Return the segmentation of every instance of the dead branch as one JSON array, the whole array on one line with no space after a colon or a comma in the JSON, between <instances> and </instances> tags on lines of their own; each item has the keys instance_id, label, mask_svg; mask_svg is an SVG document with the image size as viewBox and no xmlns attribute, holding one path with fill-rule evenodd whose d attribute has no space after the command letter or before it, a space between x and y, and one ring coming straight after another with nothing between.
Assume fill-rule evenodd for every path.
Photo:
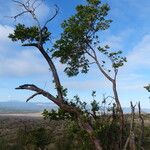
<instances>
[{"instance_id":1,"label":"dead branch","mask_svg":"<svg viewBox=\"0 0 150 150\"><path fill-rule=\"evenodd\" d=\"M125 144L123 150L127 150L128 144L130 148L130 150L135 150L136 149L135 142L134 126L135 115L135 111L136 103L134 106L131 100L130 105L131 103L131 116L132 114L131 118L130 127L130 132Z\"/></svg>"},{"instance_id":2,"label":"dead branch","mask_svg":"<svg viewBox=\"0 0 150 150\"><path fill-rule=\"evenodd\" d=\"M127 150L128 145L130 140L130 135L129 135L124 146L123 150Z\"/></svg>"},{"instance_id":3,"label":"dead branch","mask_svg":"<svg viewBox=\"0 0 150 150\"><path fill-rule=\"evenodd\" d=\"M32 2L29 0L28 0L25 2L24 2L17 0L11 0L17 4L19 4L19 6L24 10L22 12L16 15L11 17L12 19L13 17L16 21L16 19L24 14L28 14L27 13L31 14L31 15L35 21L36 21L39 28L40 30L41 28L41 26L39 21L35 13L37 6L35 6L35 3L39 0L36 0Z\"/></svg>"},{"instance_id":4,"label":"dead branch","mask_svg":"<svg viewBox=\"0 0 150 150\"><path fill-rule=\"evenodd\" d=\"M22 85L14 89L21 90L19 89L23 90L21 89L33 91L41 94L45 97L46 97L54 102L55 104L60 105L60 103L58 99L53 96L53 95L46 91L45 91L38 87L32 84L26 84ZM33 97L36 96L34 93ZM30 98L27 99L31 99L32 95Z\"/></svg>"},{"instance_id":5,"label":"dead branch","mask_svg":"<svg viewBox=\"0 0 150 150\"><path fill-rule=\"evenodd\" d=\"M140 132L139 145L139 150L143 149L143 145L144 133L144 121L143 117L141 113L141 109L140 102L138 103L139 117L141 123L140 124Z\"/></svg>"},{"instance_id":6,"label":"dead branch","mask_svg":"<svg viewBox=\"0 0 150 150\"><path fill-rule=\"evenodd\" d=\"M42 94L39 92L37 93L36 93L29 97L26 101L27 102L36 96Z\"/></svg>"},{"instance_id":7,"label":"dead branch","mask_svg":"<svg viewBox=\"0 0 150 150\"><path fill-rule=\"evenodd\" d=\"M59 11L59 7L57 5L53 5L55 6L55 12L53 16L46 21L43 27L46 27L48 23L54 19L57 15Z\"/></svg>"},{"instance_id":8,"label":"dead branch","mask_svg":"<svg viewBox=\"0 0 150 150\"><path fill-rule=\"evenodd\" d=\"M31 14L31 15L35 21L36 21L38 26L41 31L42 29L42 28L46 27L48 23L54 19L57 15L59 11L59 7L57 5L53 5L55 6L55 12L52 16L52 17L49 18L45 23L43 27L41 27L41 25L37 17L35 12L37 8L41 5L44 0L34 0L32 3L31 0L27 0L26 2L23 2L19 0L11 0L17 4L23 9L21 13L20 11L20 13L16 15L11 17L12 18L14 18L15 22L17 18L23 15L28 13ZM39 2L38 4L36 3Z\"/></svg>"}]
</instances>

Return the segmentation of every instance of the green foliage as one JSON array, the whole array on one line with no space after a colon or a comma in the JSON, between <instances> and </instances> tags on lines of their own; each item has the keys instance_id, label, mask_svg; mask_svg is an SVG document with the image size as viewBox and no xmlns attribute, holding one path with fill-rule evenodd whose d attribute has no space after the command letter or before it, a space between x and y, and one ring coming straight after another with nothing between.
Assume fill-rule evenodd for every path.
<instances>
[{"instance_id":1,"label":"green foliage","mask_svg":"<svg viewBox=\"0 0 150 150\"><path fill-rule=\"evenodd\" d=\"M44 119L57 120L72 119L73 115L74 114L71 114L64 110L59 108L58 110L53 110L53 108L50 112L45 109L44 110L42 114L44 117Z\"/></svg>"},{"instance_id":2,"label":"green foliage","mask_svg":"<svg viewBox=\"0 0 150 150\"><path fill-rule=\"evenodd\" d=\"M84 131L86 130L82 130L78 125L76 121L71 121L68 125L67 129L68 137L68 138L72 138L72 139L75 143L74 142L74 146L73 148L85 150L92 150L93 148L93 147L90 140L88 134Z\"/></svg>"},{"instance_id":3,"label":"green foliage","mask_svg":"<svg viewBox=\"0 0 150 150\"><path fill-rule=\"evenodd\" d=\"M96 102L96 100L92 100L94 101L91 103L92 108L91 109L94 114L98 111L100 110L98 109L100 109L98 104L100 103Z\"/></svg>"},{"instance_id":4,"label":"green foliage","mask_svg":"<svg viewBox=\"0 0 150 150\"><path fill-rule=\"evenodd\" d=\"M127 62L126 57L122 57L122 55L121 57L122 51L111 52L109 51L110 47L107 45L103 47L98 47L98 50L102 53L108 58L109 58L112 64L112 68L117 69L125 64L123 63L126 62ZM103 65L102 67L106 66L105 65L105 61L102 61Z\"/></svg>"},{"instance_id":5,"label":"green foliage","mask_svg":"<svg viewBox=\"0 0 150 150\"><path fill-rule=\"evenodd\" d=\"M146 85L148 86L144 86L145 89L149 92L150 92L150 84Z\"/></svg>"},{"instance_id":6,"label":"green foliage","mask_svg":"<svg viewBox=\"0 0 150 150\"><path fill-rule=\"evenodd\" d=\"M99 0L88 0L86 1L90 4L97 5L98 5L102 2Z\"/></svg>"},{"instance_id":7,"label":"green foliage","mask_svg":"<svg viewBox=\"0 0 150 150\"><path fill-rule=\"evenodd\" d=\"M32 145L37 147L38 148L44 149L46 145L48 145L50 142L50 138L51 138L49 134L47 133L46 129L41 127L41 128L36 129L32 130L31 129L29 130L19 130L18 137L19 144L20 142L22 146L23 145L27 147Z\"/></svg>"},{"instance_id":8,"label":"green foliage","mask_svg":"<svg viewBox=\"0 0 150 150\"><path fill-rule=\"evenodd\" d=\"M33 144L37 146L38 147L42 148L49 144L50 142L48 135L47 136L46 132L44 128L39 128L39 129L32 131L31 135L33 138Z\"/></svg>"},{"instance_id":9,"label":"green foliage","mask_svg":"<svg viewBox=\"0 0 150 150\"><path fill-rule=\"evenodd\" d=\"M46 30L40 31L38 27L37 26L27 27L23 24L17 24L15 28L14 33L10 34L9 37L12 41L21 41L22 43L26 42L28 43L39 42L41 40L41 41L43 44L47 41L48 41L51 34L51 33ZM40 36L42 36L42 40L41 38L40 40Z\"/></svg>"},{"instance_id":10,"label":"green foliage","mask_svg":"<svg viewBox=\"0 0 150 150\"><path fill-rule=\"evenodd\" d=\"M79 96L77 95L73 97L73 99L68 103L71 105L75 107L80 109L81 111L86 112L87 111L86 108L87 104L88 103L84 102L81 101Z\"/></svg>"},{"instance_id":11,"label":"green foliage","mask_svg":"<svg viewBox=\"0 0 150 150\"><path fill-rule=\"evenodd\" d=\"M106 113L104 116L103 114L96 118L95 122L94 120L94 124L93 127L94 125L95 134L101 141L102 146L104 150L114 150L119 149L120 137L120 130L119 121L119 117L116 112L114 115L112 111L108 112L110 113ZM123 138L126 140L128 136L129 130L125 128L125 133L123 134Z\"/></svg>"},{"instance_id":12,"label":"green foliage","mask_svg":"<svg viewBox=\"0 0 150 150\"><path fill-rule=\"evenodd\" d=\"M111 150L111 148L114 148L114 145L118 145L120 139L119 138L120 131L119 124L119 117L116 112L116 107L114 104L111 108L110 106L106 108L106 111L96 100L96 93L94 90L92 93L93 101L91 102L91 106L87 109L86 103L82 102L78 96L75 96L73 100L67 103L75 107L80 108L83 112L82 120L83 122L88 121L90 122L92 127L93 127L95 136L102 140L101 141L104 149L105 150ZM61 113L61 115L60 116L61 109L58 109L58 111L51 110L53 111L49 112L46 110L44 110L43 114L45 118L53 120L65 119L69 120L67 128L67 132L64 136L65 140L61 141L61 138L58 142L58 149L63 149L60 147L65 147L65 149L75 149L92 150L93 148L90 138L85 130L80 127L79 125L76 117L72 118L65 113ZM102 101L102 105L107 104L106 99Z\"/></svg>"},{"instance_id":13,"label":"green foliage","mask_svg":"<svg viewBox=\"0 0 150 150\"><path fill-rule=\"evenodd\" d=\"M0 148L1 150L5 150L9 148L9 146L6 139L2 137L0 139Z\"/></svg>"},{"instance_id":14,"label":"green foliage","mask_svg":"<svg viewBox=\"0 0 150 150\"><path fill-rule=\"evenodd\" d=\"M55 57L59 57L61 62L62 63L67 65L67 66L64 71L69 75L67 76L72 76L77 75L80 71L83 73L87 73L87 72L89 68L89 61L86 57L85 54L87 49L88 50L89 49L89 45L91 45L96 42L97 44L98 40L98 37L97 32L100 30L104 30L108 28L110 24L111 20L109 20L105 19L109 10L109 6L107 4L103 4L98 0L87 0L87 5L78 5L76 8L76 14L71 17L67 20L66 20L62 23L62 27L64 31L61 35L61 36L60 40L56 41L55 45L54 46L54 51L53 56Z\"/></svg>"},{"instance_id":15,"label":"green foliage","mask_svg":"<svg viewBox=\"0 0 150 150\"><path fill-rule=\"evenodd\" d=\"M91 111L92 111L94 116L96 116L96 111L97 113L100 109L99 104L95 99L96 95L96 91L93 91L92 93L93 101L91 103Z\"/></svg>"}]
</instances>

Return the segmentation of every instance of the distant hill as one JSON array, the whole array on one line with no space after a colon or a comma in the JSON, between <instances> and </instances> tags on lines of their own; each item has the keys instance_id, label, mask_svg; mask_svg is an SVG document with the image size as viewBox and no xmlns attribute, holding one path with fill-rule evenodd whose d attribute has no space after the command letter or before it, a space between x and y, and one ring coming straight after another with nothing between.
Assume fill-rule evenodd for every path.
<instances>
[{"instance_id":1,"label":"distant hill","mask_svg":"<svg viewBox=\"0 0 150 150\"><path fill-rule=\"evenodd\" d=\"M57 109L57 106L55 104L49 103L37 103L27 102L29 103L23 102L13 101L10 101L6 102L0 102L0 113L26 113L39 112L43 111L45 109L49 110L53 109Z\"/></svg>"},{"instance_id":2,"label":"distant hill","mask_svg":"<svg viewBox=\"0 0 150 150\"><path fill-rule=\"evenodd\" d=\"M36 113L41 112L45 109L49 110L53 109L57 109L58 108L55 104L51 103L36 103L31 102L25 103L27 102L12 101L9 101L5 102L0 102L0 114L9 113ZM123 109L124 113L129 113L131 112L131 108L125 107ZM150 109L144 109L143 107L142 112L149 113L150 113ZM136 111L138 111L137 108Z\"/></svg>"},{"instance_id":3,"label":"distant hill","mask_svg":"<svg viewBox=\"0 0 150 150\"><path fill-rule=\"evenodd\" d=\"M124 113L130 113L131 112L131 108L127 107L124 107L123 109ZM150 109L145 108L141 108L141 111L144 113L150 113ZM135 109L135 112L138 112L138 109Z\"/></svg>"}]
</instances>

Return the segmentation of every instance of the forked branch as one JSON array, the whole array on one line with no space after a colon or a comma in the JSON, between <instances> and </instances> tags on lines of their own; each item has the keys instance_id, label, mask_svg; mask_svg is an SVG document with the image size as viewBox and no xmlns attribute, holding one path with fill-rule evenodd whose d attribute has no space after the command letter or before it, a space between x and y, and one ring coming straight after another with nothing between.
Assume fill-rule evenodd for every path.
<instances>
[{"instance_id":1,"label":"forked branch","mask_svg":"<svg viewBox=\"0 0 150 150\"><path fill-rule=\"evenodd\" d=\"M17 4L23 9L22 12L21 12L18 14L10 18L14 18L16 21L16 19L24 14L30 13L34 20L36 21L39 28L40 30L41 28L40 24L39 20L38 20L36 15L35 12L38 6L34 5L36 4L37 1L38 3L38 0L36 0L32 2L30 1L32 0L26 0L28 1L24 2L17 0L11 0ZM40 0L42 1L44 0Z\"/></svg>"},{"instance_id":2,"label":"forked branch","mask_svg":"<svg viewBox=\"0 0 150 150\"><path fill-rule=\"evenodd\" d=\"M55 103L55 104L60 105L60 101L51 94L49 92L45 91L42 89L32 84L26 84L22 85L14 89L20 90L24 89L22 90L28 90L36 92L37 93L33 95L26 100L29 100L34 97L38 95L39 94L41 94L45 97L49 99Z\"/></svg>"},{"instance_id":3,"label":"forked branch","mask_svg":"<svg viewBox=\"0 0 150 150\"><path fill-rule=\"evenodd\" d=\"M14 16L10 17L13 18L16 20L19 16L20 17L25 14L29 14L27 13L31 14L31 15L35 21L36 21L39 28L41 30L45 27L46 27L48 23L54 19L57 15L59 11L59 7L57 5L53 5L55 6L55 11L53 15L48 19L47 20L44 25L43 28L40 23L40 22L37 17L36 12L37 8L41 5L44 0L27 0L24 2L23 2L19 0L11 0L14 2L19 5L22 9L22 11L18 14Z\"/></svg>"},{"instance_id":4,"label":"forked branch","mask_svg":"<svg viewBox=\"0 0 150 150\"><path fill-rule=\"evenodd\" d=\"M38 92L29 97L26 101L27 102L36 96L41 94L43 93Z\"/></svg>"}]
</instances>

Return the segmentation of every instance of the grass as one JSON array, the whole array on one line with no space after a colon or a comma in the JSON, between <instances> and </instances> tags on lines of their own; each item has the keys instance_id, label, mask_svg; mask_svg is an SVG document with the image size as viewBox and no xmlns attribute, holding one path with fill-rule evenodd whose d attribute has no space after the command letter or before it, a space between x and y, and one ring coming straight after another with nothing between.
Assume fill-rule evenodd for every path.
<instances>
[{"instance_id":1,"label":"grass","mask_svg":"<svg viewBox=\"0 0 150 150\"><path fill-rule=\"evenodd\" d=\"M43 128L46 130L46 134L48 134L50 141L47 147L48 149L49 150L70 150L70 149L74 150L79 149L78 147L70 148L78 141L72 141L72 139L67 137L67 133L66 128L67 124L67 120L55 121L51 121L45 120L39 117L25 117L5 116L0 116L0 150L24 150L23 144L19 143L18 136L18 132L22 130L23 131L25 130L32 131L36 129ZM150 114L145 114L144 117L145 123L144 142L144 146L145 150L149 150L150 148ZM28 147L29 150L36 150L36 148L32 145L29 144Z\"/></svg>"}]
</instances>

